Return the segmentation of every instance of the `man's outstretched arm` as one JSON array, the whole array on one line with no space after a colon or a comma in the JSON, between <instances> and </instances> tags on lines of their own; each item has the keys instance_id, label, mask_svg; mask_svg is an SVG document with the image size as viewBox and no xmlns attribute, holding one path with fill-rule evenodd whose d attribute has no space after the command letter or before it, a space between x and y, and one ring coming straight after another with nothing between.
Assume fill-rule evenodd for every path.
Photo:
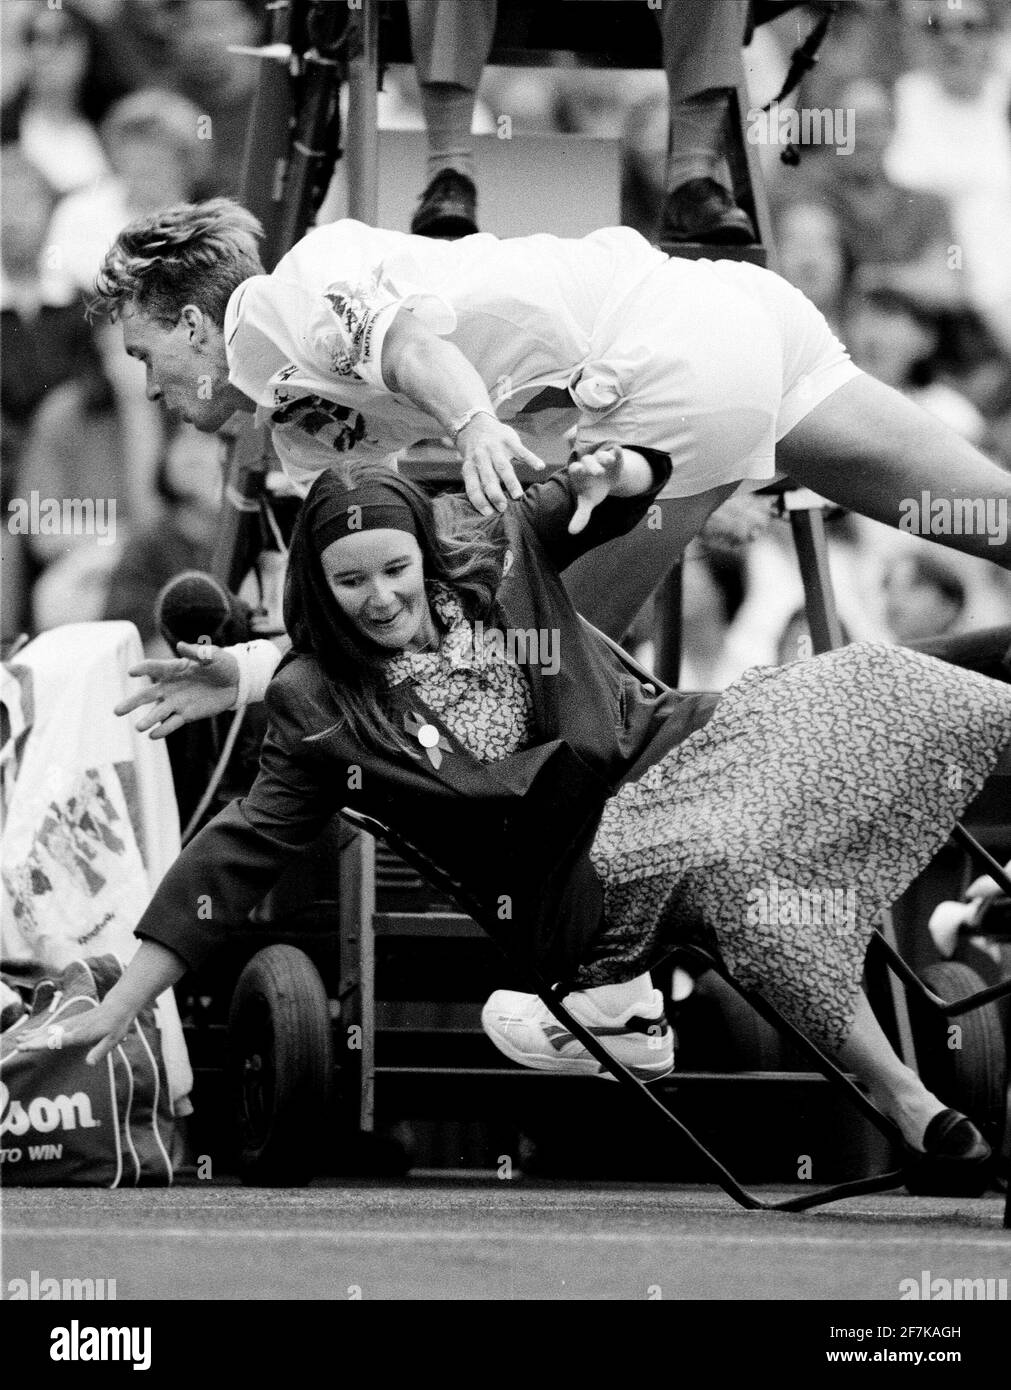
<instances>
[{"instance_id":1,"label":"man's outstretched arm","mask_svg":"<svg viewBox=\"0 0 1011 1390\"><path fill-rule=\"evenodd\" d=\"M517 461L542 470L545 464L524 446L515 431L496 417L486 386L477 370L457 347L424 327L409 310L399 309L386 332L381 353L381 376L390 390L402 395L440 422L463 456L463 479L470 502L483 514L490 515L494 509L505 510L509 497L518 498L523 492L513 467Z\"/></svg>"}]
</instances>

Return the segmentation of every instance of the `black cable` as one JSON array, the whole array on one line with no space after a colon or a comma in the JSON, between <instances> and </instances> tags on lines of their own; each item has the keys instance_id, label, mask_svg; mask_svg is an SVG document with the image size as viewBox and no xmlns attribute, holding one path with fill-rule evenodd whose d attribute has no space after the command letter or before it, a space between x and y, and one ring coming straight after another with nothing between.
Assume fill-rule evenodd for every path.
<instances>
[{"instance_id":1,"label":"black cable","mask_svg":"<svg viewBox=\"0 0 1011 1390\"><path fill-rule=\"evenodd\" d=\"M833 19L839 8L839 0L828 0L824 11L806 38L792 53L782 90L761 109L766 112L792 93L809 71L815 67L819 60L819 51ZM800 151L791 140L779 157L783 163L796 167L800 161Z\"/></svg>"}]
</instances>

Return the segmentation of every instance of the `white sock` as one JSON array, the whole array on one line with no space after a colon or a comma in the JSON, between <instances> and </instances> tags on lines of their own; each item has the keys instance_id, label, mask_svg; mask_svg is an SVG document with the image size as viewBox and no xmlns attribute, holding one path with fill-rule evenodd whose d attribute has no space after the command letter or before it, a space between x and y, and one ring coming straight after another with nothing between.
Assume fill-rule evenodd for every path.
<instances>
[{"instance_id":1,"label":"white sock","mask_svg":"<svg viewBox=\"0 0 1011 1390\"><path fill-rule=\"evenodd\" d=\"M579 992L604 1013L614 1016L624 1012L636 1003L648 1004L652 1002L654 988L649 974L645 973L631 980L615 984L594 987Z\"/></svg>"},{"instance_id":2,"label":"white sock","mask_svg":"<svg viewBox=\"0 0 1011 1390\"><path fill-rule=\"evenodd\" d=\"M474 157L471 133L476 94L466 88L446 83L426 83L421 86L422 105L426 123L428 148L427 171L428 181L444 169L451 168L474 180Z\"/></svg>"}]
</instances>

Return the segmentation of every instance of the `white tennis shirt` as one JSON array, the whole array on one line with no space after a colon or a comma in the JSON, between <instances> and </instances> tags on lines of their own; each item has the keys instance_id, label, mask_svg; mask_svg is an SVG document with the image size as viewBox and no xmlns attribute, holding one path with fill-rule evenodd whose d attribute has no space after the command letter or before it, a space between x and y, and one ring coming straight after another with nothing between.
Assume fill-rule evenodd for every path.
<instances>
[{"instance_id":1,"label":"white tennis shirt","mask_svg":"<svg viewBox=\"0 0 1011 1390\"><path fill-rule=\"evenodd\" d=\"M372 227L347 218L312 230L280 261L272 274L249 278L236 289L227 306L224 329L230 382L257 403L257 423L269 425L279 458L296 487L304 494L319 471L344 457L385 459L420 439L441 437L444 427L406 398L386 388L379 371L384 337L399 307L410 309L431 330L455 344L483 378L499 417L510 421L532 449L546 433L574 424L579 409L594 408L608 384L583 371L613 332L614 315L630 292L668 259L631 228L607 228L575 240L544 234L504 240L483 232L450 243Z\"/></svg>"}]
</instances>

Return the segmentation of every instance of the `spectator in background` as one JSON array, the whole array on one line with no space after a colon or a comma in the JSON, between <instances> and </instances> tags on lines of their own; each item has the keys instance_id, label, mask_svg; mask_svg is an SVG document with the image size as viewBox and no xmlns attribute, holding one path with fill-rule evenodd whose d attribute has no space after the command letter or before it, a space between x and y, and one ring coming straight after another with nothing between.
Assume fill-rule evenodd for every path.
<instances>
[{"instance_id":1,"label":"spectator in background","mask_svg":"<svg viewBox=\"0 0 1011 1390\"><path fill-rule=\"evenodd\" d=\"M947 635L949 625L966 632L997 626L1011 619L1005 576L993 577L993 567L965 555L935 556L935 548L926 537L904 534L863 517L852 514L848 519L861 561L854 569L854 582L861 588L866 614L878 617L887 632L903 643ZM950 373L952 354L951 324L960 325L965 315L955 316L938 307L929 290L923 299L902 280L896 286L886 277L853 296L845 337L855 363L904 394L979 448L991 443L991 432L986 419L960 387L959 377ZM917 621L931 630L913 631Z\"/></svg>"},{"instance_id":2,"label":"spectator in background","mask_svg":"<svg viewBox=\"0 0 1011 1390\"><path fill-rule=\"evenodd\" d=\"M202 434L191 425L181 424L171 433L157 476L160 513L154 522L132 533L110 578L102 618L127 620L136 624L148 656L172 655L156 630L154 612L156 597L168 580L185 570L210 568L221 497L220 441L216 435Z\"/></svg>"},{"instance_id":3,"label":"spectator in background","mask_svg":"<svg viewBox=\"0 0 1011 1390\"><path fill-rule=\"evenodd\" d=\"M687 547L682 564L682 615L679 687L684 690L723 690L737 678L743 669L730 649L728 638L731 625L745 598L746 573L742 554L729 549L715 549L695 540Z\"/></svg>"},{"instance_id":4,"label":"spectator in background","mask_svg":"<svg viewBox=\"0 0 1011 1390\"><path fill-rule=\"evenodd\" d=\"M896 133L886 157L886 168L896 183L907 189L932 191L947 200L953 225L956 254L952 269L965 279L965 293L1009 353L1011 348L1011 68L1006 7L981 0L963 0L955 9L938 0L919 0L906 4L912 66L896 83Z\"/></svg>"},{"instance_id":5,"label":"spectator in background","mask_svg":"<svg viewBox=\"0 0 1011 1390\"><path fill-rule=\"evenodd\" d=\"M60 195L92 184L107 171L106 158L95 128L115 99L127 91L111 72L108 49L100 29L73 0L64 0L57 9L35 4L20 14L10 41L21 46L19 78L5 95L0 120L0 137L5 145L15 142Z\"/></svg>"},{"instance_id":6,"label":"spectator in background","mask_svg":"<svg viewBox=\"0 0 1011 1390\"><path fill-rule=\"evenodd\" d=\"M976 445L981 447L986 435L986 422L969 398L936 377L935 364L940 344L940 324L937 310L908 290L886 283L855 296L848 319L847 342L853 358L862 368L903 393Z\"/></svg>"},{"instance_id":7,"label":"spectator in background","mask_svg":"<svg viewBox=\"0 0 1011 1390\"><path fill-rule=\"evenodd\" d=\"M896 555L886 569L882 584L886 622L896 643L905 645L948 635L957 627L966 607L967 595L965 586L954 569L933 553L919 553Z\"/></svg>"},{"instance_id":8,"label":"spectator in background","mask_svg":"<svg viewBox=\"0 0 1011 1390\"><path fill-rule=\"evenodd\" d=\"M69 378L95 359L94 336L84 318L85 298L46 252L46 235L56 196L41 172L17 151L7 151L0 162L1 205L0 210L0 295L2 299L2 363L2 407L6 426L19 431L25 427L47 391Z\"/></svg>"},{"instance_id":9,"label":"spectator in background","mask_svg":"<svg viewBox=\"0 0 1011 1390\"><path fill-rule=\"evenodd\" d=\"M839 109L853 113L853 146L847 154L829 147L807 153L790 197L795 200L801 195L828 207L836 215L847 259L856 267L889 266L891 283L912 286L921 298L929 297L947 305L962 298L961 279L950 270L949 252L953 237L947 202L935 192L900 188L888 175L883 161L895 130L891 92L884 83L860 77L840 87L838 97Z\"/></svg>"},{"instance_id":10,"label":"spectator in background","mask_svg":"<svg viewBox=\"0 0 1011 1390\"><path fill-rule=\"evenodd\" d=\"M249 56L230 53L229 47L256 45L266 9L262 6L254 16L237 0L216 0L211 6L199 0L191 0L184 23L175 30L175 82L178 90L208 118L209 145L213 156L200 173L198 197L239 196L246 141L258 73L258 61Z\"/></svg>"},{"instance_id":11,"label":"spectator in background","mask_svg":"<svg viewBox=\"0 0 1011 1390\"><path fill-rule=\"evenodd\" d=\"M648 239L653 236L664 195L666 168L667 114L665 98L651 94L632 104L627 110L623 132L621 202L621 223L633 228Z\"/></svg>"},{"instance_id":12,"label":"spectator in background","mask_svg":"<svg viewBox=\"0 0 1011 1390\"><path fill-rule=\"evenodd\" d=\"M849 289L854 267L847 250L839 216L830 207L806 194L801 194L778 210L775 220L775 231L779 254L779 272L814 303L825 317L834 333L841 337Z\"/></svg>"},{"instance_id":13,"label":"spectator in background","mask_svg":"<svg viewBox=\"0 0 1011 1390\"><path fill-rule=\"evenodd\" d=\"M89 292L104 255L122 228L132 219L197 196L212 155L210 142L198 139L200 110L184 97L162 88L146 88L124 97L112 107L99 128L110 170L97 184L64 197L56 209L48 236L52 255L80 289Z\"/></svg>"},{"instance_id":14,"label":"spectator in background","mask_svg":"<svg viewBox=\"0 0 1011 1390\"><path fill-rule=\"evenodd\" d=\"M102 28L113 52L115 77L127 91L153 87L168 89L192 102L203 122L204 140L214 157L201 163L196 197L239 196L244 149L257 77L257 60L227 51L231 45L254 46L259 40L265 12L263 4L251 8L234 0L119 0ZM194 127L189 138L198 138Z\"/></svg>"},{"instance_id":15,"label":"spectator in background","mask_svg":"<svg viewBox=\"0 0 1011 1390\"><path fill-rule=\"evenodd\" d=\"M23 456L37 410L50 393L80 374L97 371L98 359L95 337L84 316L85 300L70 282L52 269L43 251L55 194L39 170L15 149L9 148L0 163L0 396L3 458L2 502L5 522L11 498L26 496L22 474ZM28 594L36 568L24 535L6 530L3 549L3 638L10 638L29 626Z\"/></svg>"},{"instance_id":16,"label":"spectator in background","mask_svg":"<svg viewBox=\"0 0 1011 1390\"><path fill-rule=\"evenodd\" d=\"M827 37L818 54L818 63L803 77L798 105L820 109L842 107L840 95L843 88L852 82L855 74L889 89L905 66L901 45L896 42L897 27L901 21L903 0L844 0L837 6ZM795 42L799 12L791 10L765 27L767 32L777 33L784 48ZM806 7L810 20L818 14L810 3Z\"/></svg>"},{"instance_id":17,"label":"spectator in background","mask_svg":"<svg viewBox=\"0 0 1011 1390\"><path fill-rule=\"evenodd\" d=\"M106 178L61 200L52 218L47 255L66 273L85 295L90 292L104 255L125 225L135 218L196 197L214 150L211 142L198 139L199 110L182 95L153 87L132 93L112 106L100 129L112 173ZM155 476L163 443L163 421L158 407L148 399L143 365L126 357L107 324L96 332L100 350L122 414L126 453L130 459L128 512L137 525L154 519L157 513Z\"/></svg>"},{"instance_id":18,"label":"spectator in background","mask_svg":"<svg viewBox=\"0 0 1011 1390\"><path fill-rule=\"evenodd\" d=\"M101 613L110 573L116 561L129 520L130 489L121 417L113 388L96 358L88 370L48 392L34 416L23 457L22 491L37 491L40 497L75 499L94 507L99 526L92 532L32 535L29 547L35 571L31 605L32 627L36 632L69 622L97 620Z\"/></svg>"}]
</instances>

